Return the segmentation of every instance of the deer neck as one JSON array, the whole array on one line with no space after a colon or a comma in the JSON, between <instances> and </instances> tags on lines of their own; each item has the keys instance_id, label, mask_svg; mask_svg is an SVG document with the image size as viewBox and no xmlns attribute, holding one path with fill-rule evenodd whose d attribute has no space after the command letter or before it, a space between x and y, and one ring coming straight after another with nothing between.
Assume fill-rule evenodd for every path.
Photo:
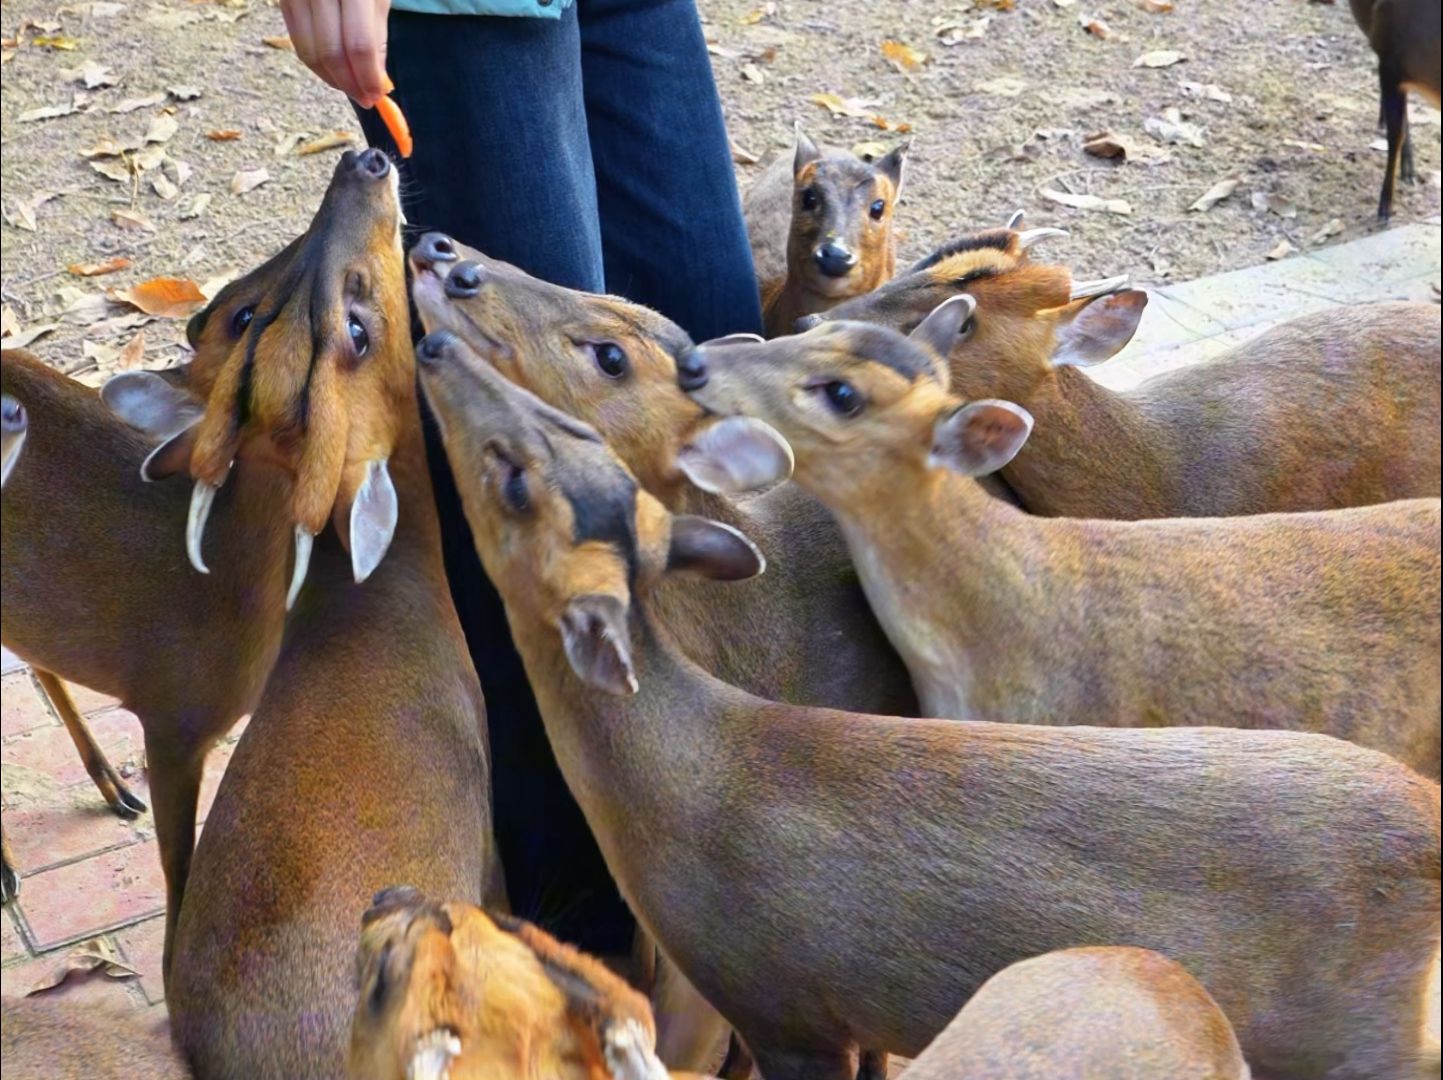
<instances>
[{"instance_id":1,"label":"deer neck","mask_svg":"<svg viewBox=\"0 0 1443 1080\"><path fill-rule=\"evenodd\" d=\"M1165 493L1166 473L1154 427L1134 401L1102 386L1078 367L1063 366L1023 401L1037 422L1026 444L1002 474L1029 512L1050 516L1132 519L1167 516Z\"/></svg>"}]
</instances>

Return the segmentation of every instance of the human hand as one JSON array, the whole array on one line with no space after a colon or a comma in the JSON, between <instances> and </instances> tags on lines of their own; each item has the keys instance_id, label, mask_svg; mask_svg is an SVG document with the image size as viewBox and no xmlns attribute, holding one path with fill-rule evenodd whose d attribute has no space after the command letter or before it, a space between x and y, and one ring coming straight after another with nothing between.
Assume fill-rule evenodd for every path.
<instances>
[{"instance_id":1,"label":"human hand","mask_svg":"<svg viewBox=\"0 0 1443 1080\"><path fill-rule=\"evenodd\" d=\"M394 88L385 71L387 22L390 0L280 0L284 18L298 57L328 84L345 93L363 107L371 107Z\"/></svg>"}]
</instances>

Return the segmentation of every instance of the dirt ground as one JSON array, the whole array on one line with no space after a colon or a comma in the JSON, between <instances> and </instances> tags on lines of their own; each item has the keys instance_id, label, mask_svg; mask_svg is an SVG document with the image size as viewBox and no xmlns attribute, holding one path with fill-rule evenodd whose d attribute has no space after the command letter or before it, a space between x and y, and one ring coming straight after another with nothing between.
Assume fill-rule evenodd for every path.
<instances>
[{"instance_id":1,"label":"dirt ground","mask_svg":"<svg viewBox=\"0 0 1443 1080\"><path fill-rule=\"evenodd\" d=\"M1240 7L1220 0L1176 0L1172 11L1163 0L980 0L949 5L885 0L700 0L736 146L763 159L790 145L795 122L820 139L849 147L912 138L909 184L899 217L908 258L961 231L1000 223L1021 207L1032 224L1063 224L1073 235L1048 250L1084 274L1132 273L1140 283L1185 279L1261 262L1284 241L1300 250L1371 231L1385 157L1377 143L1374 58L1345 5L1272 0ZM53 324L33 347L59 367L96 383L117 366L165 364L177 358L182 322L154 320L100 295L160 276L188 279L204 289L259 262L300 231L319 199L336 152L297 153L304 141L358 128L346 102L304 71L292 52L265 43L285 33L278 8L261 0L100 0L56 6L56 0L5 0L3 7L3 287L7 345ZM1413 110L1419 186L1401 188L1394 221L1433 220L1439 214L1439 113L1415 101ZM1085 136L1108 129L1132 143L1132 159L1121 163L1084 154ZM1063 208L1041 194L1046 190L1126 201L1130 214ZM1216 181L1238 179L1232 195L1208 211L1187 210ZM75 277L66 267L129 258L128 268L100 277ZM1166 119L1186 126L1181 143L1161 142L1147 127ZM142 147L124 156L82 157L106 140ZM1181 53L1183 61L1163 67L1137 66L1138 57L1158 51ZM267 181L242 193L236 176L265 169ZM827 94L855 116L836 115L812 97ZM905 46L895 64L882 54L886 40ZM47 106L70 114L30 120L25 115ZM144 324L145 348L122 349ZM1100 20L1105 40L1084 27ZM740 164L743 183L758 167Z\"/></svg>"}]
</instances>

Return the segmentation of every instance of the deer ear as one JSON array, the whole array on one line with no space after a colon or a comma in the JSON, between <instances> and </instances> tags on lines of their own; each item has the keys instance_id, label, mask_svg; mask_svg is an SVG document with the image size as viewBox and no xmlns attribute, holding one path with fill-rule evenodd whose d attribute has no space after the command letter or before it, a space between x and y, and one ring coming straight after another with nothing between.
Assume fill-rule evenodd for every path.
<instances>
[{"instance_id":1,"label":"deer ear","mask_svg":"<svg viewBox=\"0 0 1443 1080\"><path fill-rule=\"evenodd\" d=\"M184 382L183 378L169 379L154 371L121 372L108 380L101 389L101 399L118 419L145 435L161 440L169 439L197 423L204 414L204 402L173 382Z\"/></svg>"},{"instance_id":2,"label":"deer ear","mask_svg":"<svg viewBox=\"0 0 1443 1080\"><path fill-rule=\"evenodd\" d=\"M925 345L944 360L949 357L961 331L975 311L976 302L969 294L963 293L949 298L932 310L908 336L912 341Z\"/></svg>"},{"instance_id":3,"label":"deer ear","mask_svg":"<svg viewBox=\"0 0 1443 1080\"><path fill-rule=\"evenodd\" d=\"M560 627L566 656L575 674L589 685L618 696L628 696L636 693L639 688L632 664L626 602L615 596L602 594L589 594L572 599L561 618Z\"/></svg>"},{"instance_id":4,"label":"deer ear","mask_svg":"<svg viewBox=\"0 0 1443 1080\"><path fill-rule=\"evenodd\" d=\"M691 571L713 580L724 581L746 580L764 573L766 564L764 556L744 534L731 526L702 517L690 515L675 515L672 520L667 567L668 572Z\"/></svg>"},{"instance_id":5,"label":"deer ear","mask_svg":"<svg viewBox=\"0 0 1443 1080\"><path fill-rule=\"evenodd\" d=\"M903 142L875 162L873 167L876 172L887 177L891 181L894 191L894 197L899 197L902 190L905 167L905 161L909 146L909 142Z\"/></svg>"},{"instance_id":6,"label":"deer ear","mask_svg":"<svg viewBox=\"0 0 1443 1080\"><path fill-rule=\"evenodd\" d=\"M1033 418L1025 409L1011 402L989 399L972 402L960 407L938 421L934 429L933 444L929 464L945 466L964 476L980 476L997 471L1010 462L1025 443L1033 427Z\"/></svg>"},{"instance_id":7,"label":"deer ear","mask_svg":"<svg viewBox=\"0 0 1443 1080\"><path fill-rule=\"evenodd\" d=\"M677 467L697 487L710 493L731 494L757 491L788 479L794 470L794 457L790 446L780 434L760 420L744 417L727 417L708 427L677 453Z\"/></svg>"},{"instance_id":8,"label":"deer ear","mask_svg":"<svg viewBox=\"0 0 1443 1080\"><path fill-rule=\"evenodd\" d=\"M349 508L348 546L353 566L353 576L356 583L363 583L380 563L391 543L398 519L398 497L388 471L386 458L365 462L366 474Z\"/></svg>"},{"instance_id":9,"label":"deer ear","mask_svg":"<svg viewBox=\"0 0 1443 1080\"><path fill-rule=\"evenodd\" d=\"M794 176L800 173L806 166L815 162L821 158L821 152L817 146L801 129L799 124L796 131L793 171Z\"/></svg>"},{"instance_id":10,"label":"deer ear","mask_svg":"<svg viewBox=\"0 0 1443 1080\"><path fill-rule=\"evenodd\" d=\"M1053 366L1091 366L1109 359L1129 343L1134 336L1147 303L1147 294L1141 290L1130 289L1071 304L1064 308L1057 327L1057 344L1051 359Z\"/></svg>"}]
</instances>

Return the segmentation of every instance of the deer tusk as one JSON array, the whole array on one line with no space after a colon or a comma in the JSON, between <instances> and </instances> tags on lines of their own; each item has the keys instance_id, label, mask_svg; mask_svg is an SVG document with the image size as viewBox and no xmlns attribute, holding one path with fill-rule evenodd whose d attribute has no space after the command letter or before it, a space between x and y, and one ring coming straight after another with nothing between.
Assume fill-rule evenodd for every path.
<instances>
[{"instance_id":1,"label":"deer tusk","mask_svg":"<svg viewBox=\"0 0 1443 1080\"><path fill-rule=\"evenodd\" d=\"M1126 288L1130 285L1130 275L1120 275L1118 276L1073 284L1070 297L1072 301L1109 295Z\"/></svg>"},{"instance_id":2,"label":"deer tusk","mask_svg":"<svg viewBox=\"0 0 1443 1080\"><path fill-rule=\"evenodd\" d=\"M615 1080L667 1080L668 1073L654 1052L654 1041L640 1022L632 1017L609 1025L604 1035L603 1050L606 1064Z\"/></svg>"},{"instance_id":3,"label":"deer tusk","mask_svg":"<svg viewBox=\"0 0 1443 1080\"><path fill-rule=\"evenodd\" d=\"M291 581L287 593L285 606L287 611L291 610L307 575L314 541L314 536L304 526L298 525L295 528L295 559Z\"/></svg>"},{"instance_id":4,"label":"deer tusk","mask_svg":"<svg viewBox=\"0 0 1443 1080\"><path fill-rule=\"evenodd\" d=\"M1065 229L1042 227L1022 231L1018 236L1018 242L1021 250L1026 251L1033 245L1041 240L1053 238L1067 238L1070 234Z\"/></svg>"},{"instance_id":5,"label":"deer tusk","mask_svg":"<svg viewBox=\"0 0 1443 1080\"><path fill-rule=\"evenodd\" d=\"M407 1080L446 1080L450 1075L450 1066L454 1058L460 1056L462 1048L459 1038L451 1031L443 1028L438 1029L418 1038L406 1074Z\"/></svg>"},{"instance_id":6,"label":"deer tusk","mask_svg":"<svg viewBox=\"0 0 1443 1080\"><path fill-rule=\"evenodd\" d=\"M1022 223L1025 217L1025 210L1018 208L1010 217L1005 227L1009 230L1017 230Z\"/></svg>"},{"instance_id":7,"label":"deer tusk","mask_svg":"<svg viewBox=\"0 0 1443 1080\"><path fill-rule=\"evenodd\" d=\"M207 521L219 486L210 484L202 480L197 480L193 488L186 528L186 551L192 566L203 575L211 573L202 558L202 540Z\"/></svg>"}]
</instances>

